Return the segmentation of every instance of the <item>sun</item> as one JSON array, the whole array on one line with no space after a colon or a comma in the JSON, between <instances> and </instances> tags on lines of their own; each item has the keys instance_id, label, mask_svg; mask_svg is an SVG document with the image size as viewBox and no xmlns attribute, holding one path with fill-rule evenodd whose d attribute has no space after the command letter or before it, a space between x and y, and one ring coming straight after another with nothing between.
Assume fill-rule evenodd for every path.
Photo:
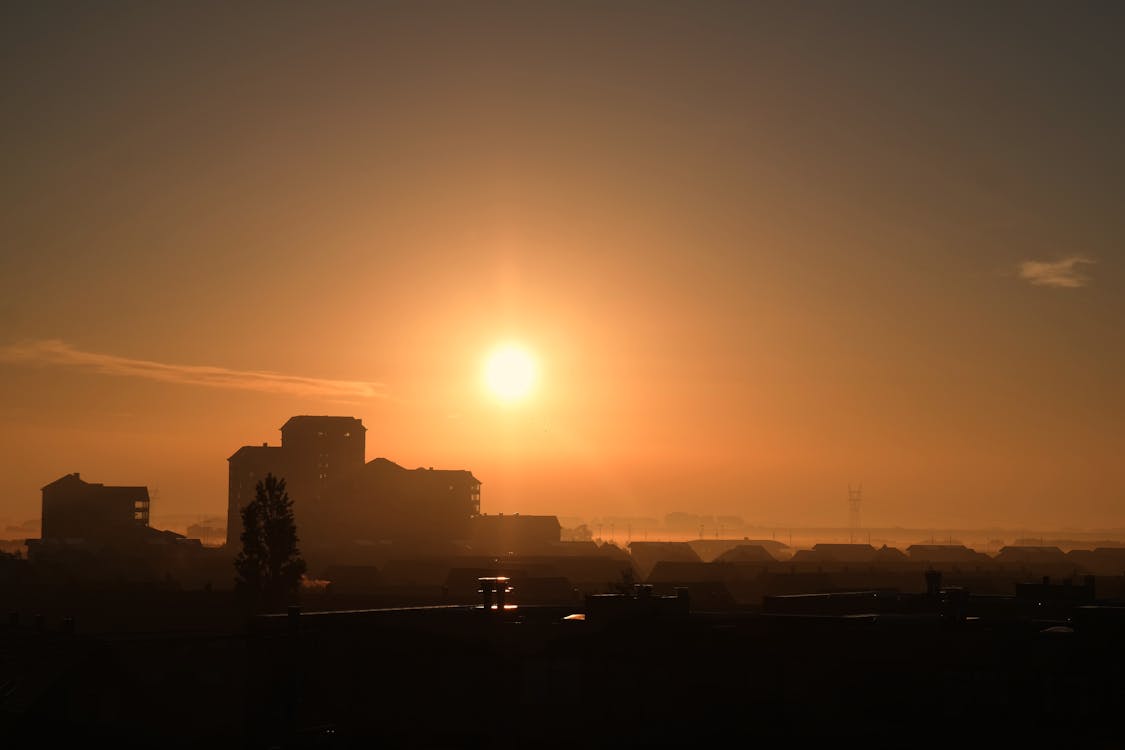
<instances>
[{"instance_id":1,"label":"sun","mask_svg":"<svg viewBox=\"0 0 1125 750\"><path fill-rule=\"evenodd\" d=\"M525 399L534 389L537 373L535 358L525 349L512 343L499 347L489 354L484 365L484 381L491 393L502 402L513 403Z\"/></svg>"}]
</instances>

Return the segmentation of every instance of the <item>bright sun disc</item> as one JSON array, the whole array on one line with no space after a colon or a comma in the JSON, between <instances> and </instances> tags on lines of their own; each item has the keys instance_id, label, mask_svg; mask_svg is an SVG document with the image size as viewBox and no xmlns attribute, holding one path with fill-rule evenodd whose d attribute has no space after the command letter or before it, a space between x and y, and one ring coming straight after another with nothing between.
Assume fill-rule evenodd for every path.
<instances>
[{"instance_id":1,"label":"bright sun disc","mask_svg":"<svg viewBox=\"0 0 1125 750\"><path fill-rule=\"evenodd\" d=\"M516 346L505 346L493 352L486 361L484 372L485 382L494 395L504 402L520 401L530 393L535 383L536 369L534 360L528 352Z\"/></svg>"}]
</instances>

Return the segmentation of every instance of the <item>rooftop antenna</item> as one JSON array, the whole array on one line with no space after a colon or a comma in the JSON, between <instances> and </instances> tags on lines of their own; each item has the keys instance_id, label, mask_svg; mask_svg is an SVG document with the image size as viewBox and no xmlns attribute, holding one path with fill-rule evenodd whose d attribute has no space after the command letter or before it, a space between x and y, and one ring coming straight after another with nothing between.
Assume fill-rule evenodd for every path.
<instances>
[{"instance_id":1,"label":"rooftop antenna","mask_svg":"<svg viewBox=\"0 0 1125 750\"><path fill-rule=\"evenodd\" d=\"M849 514L849 521L850 543L854 544L856 540L856 535L860 528L860 506L862 499L862 483L855 489L849 484L848 492Z\"/></svg>"}]
</instances>

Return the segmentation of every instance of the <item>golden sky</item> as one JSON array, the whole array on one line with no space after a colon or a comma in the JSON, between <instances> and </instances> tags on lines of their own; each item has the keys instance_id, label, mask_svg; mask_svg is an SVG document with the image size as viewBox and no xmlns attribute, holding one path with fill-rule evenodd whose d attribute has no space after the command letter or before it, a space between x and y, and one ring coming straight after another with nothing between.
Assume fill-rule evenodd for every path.
<instances>
[{"instance_id":1,"label":"golden sky","mask_svg":"<svg viewBox=\"0 0 1125 750\"><path fill-rule=\"evenodd\" d=\"M3 10L3 200L0 206L0 522L37 517L40 486L72 470L93 481L158 487L152 514L224 514L227 458L239 445L278 441L278 427L292 414L351 414L366 422L368 454L408 465L473 469L486 511L660 516L669 511L736 514L762 525L845 525L848 482L864 484L867 525L1125 527L1125 315L1121 255L1125 177L1125 61L1116 6L1007 4L923 8L895 3L457 3L209 5L11 3ZM505 341L517 341L535 356L539 381L526 401L503 406L482 388L482 359Z\"/></svg>"}]
</instances>

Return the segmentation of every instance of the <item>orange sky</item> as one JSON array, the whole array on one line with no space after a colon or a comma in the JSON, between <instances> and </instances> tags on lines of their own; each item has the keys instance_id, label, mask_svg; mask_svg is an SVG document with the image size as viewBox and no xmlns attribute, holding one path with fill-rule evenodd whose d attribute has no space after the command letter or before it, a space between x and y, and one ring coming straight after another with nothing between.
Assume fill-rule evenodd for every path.
<instances>
[{"instance_id":1,"label":"orange sky","mask_svg":"<svg viewBox=\"0 0 1125 750\"><path fill-rule=\"evenodd\" d=\"M37 517L40 486L71 470L92 481L158 487L153 515L224 513L227 456L242 444L279 440L277 428L294 413L357 415L368 425L368 458L475 471L485 511L658 515L671 511L736 514L762 525L845 525L848 482L864 482L867 525L1125 527L1125 344L1121 262L1125 59L1116 38L1118 9L1037 11L1024 3L955 9L820 5L560 4L213 8L9 6L4 10L4 238L0 271L0 523ZM504 409L481 390L480 361L499 341L519 340L539 357L541 381L532 400ZM247 377L260 370L308 380Z\"/></svg>"}]
</instances>

